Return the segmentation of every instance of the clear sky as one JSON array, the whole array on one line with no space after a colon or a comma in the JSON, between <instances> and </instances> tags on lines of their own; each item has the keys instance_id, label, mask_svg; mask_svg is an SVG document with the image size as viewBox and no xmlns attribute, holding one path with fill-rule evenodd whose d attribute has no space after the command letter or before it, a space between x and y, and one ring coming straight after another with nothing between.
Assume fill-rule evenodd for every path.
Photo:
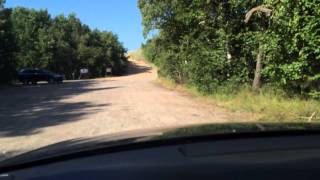
<instances>
[{"instance_id":1,"label":"clear sky","mask_svg":"<svg viewBox=\"0 0 320 180\"><path fill-rule=\"evenodd\" d=\"M120 40L128 50L134 50L139 48L141 44L144 40L142 33L141 16L139 10L137 6L137 0L6 0L5 7L12 7L21 6L30 8L41 9L47 9L49 13L53 16L61 14L67 15L71 13L76 13L77 17L85 24L89 25L92 29L96 28L100 30L106 30L114 32L118 35Z\"/></svg>"}]
</instances>

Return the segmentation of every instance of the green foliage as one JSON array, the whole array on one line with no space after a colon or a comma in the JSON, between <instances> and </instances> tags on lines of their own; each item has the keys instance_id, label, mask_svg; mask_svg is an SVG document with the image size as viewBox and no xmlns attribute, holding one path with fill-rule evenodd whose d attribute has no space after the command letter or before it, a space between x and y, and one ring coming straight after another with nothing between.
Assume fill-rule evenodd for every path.
<instances>
[{"instance_id":1,"label":"green foliage","mask_svg":"<svg viewBox=\"0 0 320 180\"><path fill-rule=\"evenodd\" d=\"M12 10L11 16L12 26L12 30L15 35L17 46L18 50L14 53L19 67L37 67L41 68L46 67L51 57L50 49L51 43L48 30L51 24L51 20L48 12L43 10L37 11L24 8L16 8Z\"/></svg>"},{"instance_id":2,"label":"green foliage","mask_svg":"<svg viewBox=\"0 0 320 180\"><path fill-rule=\"evenodd\" d=\"M309 0L304 0L296 3L289 1L282 1L274 5L274 14L272 17L272 30L274 35L269 42L276 42L276 47L268 52L269 60L266 69L265 75L269 80L270 83L278 80L278 84L285 88L299 93L305 95L310 95L312 98L316 92L320 92L320 83L319 79L320 67L320 52L319 48L320 44L319 37L320 39L320 25L319 21L320 15L320 4Z\"/></svg>"},{"instance_id":3,"label":"green foliage","mask_svg":"<svg viewBox=\"0 0 320 180\"><path fill-rule=\"evenodd\" d=\"M142 14L145 37L151 30L158 30L158 35L148 40L146 44L142 47L147 58L160 67L161 74L181 83L187 83L193 85L199 90L206 93L216 92L222 86L236 87L243 84L251 84L254 75L256 55L260 45L264 53L262 77L264 84L279 87L288 92L293 92L308 97L317 97L320 90L320 75L320 30L320 4L310 0L303 0L298 2L286 0L280 1L265 0L243 1L232 0L224 1L209 0L205 1L179 0L165 0L161 1L145 0L139 0L139 7ZM251 9L262 4L272 10L272 17L267 17L261 13L255 13L247 24L243 23L246 13Z\"/></svg>"},{"instance_id":4,"label":"green foliage","mask_svg":"<svg viewBox=\"0 0 320 180\"><path fill-rule=\"evenodd\" d=\"M0 83L6 83L8 82L15 77L15 69L16 63L14 60L14 55L13 53L15 49L15 44L14 35L11 30L12 24L10 17L11 10L7 9L3 9L5 10L0 10Z\"/></svg>"},{"instance_id":5,"label":"green foliage","mask_svg":"<svg viewBox=\"0 0 320 180\"><path fill-rule=\"evenodd\" d=\"M36 10L20 7L12 9L5 9L0 12L0 38L1 42L0 47L0 64L1 82L7 82L14 78L15 72L22 68L43 68L65 74L67 79L73 79L79 77L79 73L80 68L88 68L92 77L97 77L106 76L106 67L111 67L114 74L119 75L125 71L127 60L125 56L126 50L119 41L117 36L111 32L95 30L91 30L88 26L84 24L72 13L68 16L60 15L52 19L46 10Z\"/></svg>"}]
</instances>

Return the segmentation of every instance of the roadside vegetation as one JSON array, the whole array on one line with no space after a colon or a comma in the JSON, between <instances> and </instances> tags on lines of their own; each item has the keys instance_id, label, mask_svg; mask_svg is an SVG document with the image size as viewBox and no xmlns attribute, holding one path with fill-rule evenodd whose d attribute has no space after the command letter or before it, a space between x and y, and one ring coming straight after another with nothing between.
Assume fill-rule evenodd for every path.
<instances>
[{"instance_id":1,"label":"roadside vegetation","mask_svg":"<svg viewBox=\"0 0 320 180\"><path fill-rule=\"evenodd\" d=\"M125 56L126 50L119 41L117 36L111 32L107 31L93 30L79 20L74 13L67 16L61 15L54 17L50 16L46 10L37 10L20 7L10 9L4 7L4 1L0 0L0 83L7 83L15 79L18 70L24 68L44 68L59 73L65 74L67 79L73 79L79 77L80 68L84 68L89 69L90 77L100 77L106 75L106 68L112 68L112 73L116 75L120 74L125 71L127 61Z\"/></svg>"},{"instance_id":2,"label":"roadside vegetation","mask_svg":"<svg viewBox=\"0 0 320 180\"><path fill-rule=\"evenodd\" d=\"M183 92L191 95L199 100L225 108L233 112L244 112L253 113L256 120L264 122L320 122L320 116L319 112L320 108L320 102L313 99L305 99L298 97L288 97L285 92L278 89L274 89L266 87L261 89L258 93L252 91L250 87L240 87L237 92L233 91L231 92L228 88L224 87L214 93L210 94L201 92L192 86L184 84L178 84L168 78L160 77L155 82L166 88Z\"/></svg>"},{"instance_id":3,"label":"roadside vegetation","mask_svg":"<svg viewBox=\"0 0 320 180\"><path fill-rule=\"evenodd\" d=\"M128 53L128 57L138 61L143 60L141 61L145 61L145 57L141 48L138 49L133 51L129 51ZM148 62L149 64L151 63L149 62Z\"/></svg>"},{"instance_id":4,"label":"roadside vegetation","mask_svg":"<svg viewBox=\"0 0 320 180\"><path fill-rule=\"evenodd\" d=\"M159 67L159 74L163 81L169 81L174 86L183 86L190 92L198 96L204 96L216 103L235 111L243 111L257 113L260 120L283 121L312 121L319 120L320 102L320 21L320 4L312 0L292 1L257 0L253 1L218 1L214 0L202 1L193 1L167 0L161 1L139 0L139 6L143 18L144 34L148 39L146 43L142 45L142 51L147 60ZM150 37L149 32L158 31L157 35Z\"/></svg>"}]
</instances>

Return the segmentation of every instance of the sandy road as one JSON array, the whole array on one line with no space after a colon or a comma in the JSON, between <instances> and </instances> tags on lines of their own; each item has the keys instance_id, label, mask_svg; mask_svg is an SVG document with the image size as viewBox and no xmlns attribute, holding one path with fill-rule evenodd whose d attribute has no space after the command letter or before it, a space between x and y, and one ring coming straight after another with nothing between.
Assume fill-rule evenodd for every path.
<instances>
[{"instance_id":1,"label":"sandy road","mask_svg":"<svg viewBox=\"0 0 320 180\"><path fill-rule=\"evenodd\" d=\"M21 86L4 89L0 89L0 154L8 154L36 148L57 142L82 137L90 137L128 130L162 127L215 122L225 122L247 120L247 116L243 114L230 113L221 108L202 103L178 92L168 90L158 86L153 82L157 77L156 72L144 63L132 61L128 75L119 77L97 79L93 80L68 81L61 85L50 85L44 84L33 86Z\"/></svg>"}]
</instances>

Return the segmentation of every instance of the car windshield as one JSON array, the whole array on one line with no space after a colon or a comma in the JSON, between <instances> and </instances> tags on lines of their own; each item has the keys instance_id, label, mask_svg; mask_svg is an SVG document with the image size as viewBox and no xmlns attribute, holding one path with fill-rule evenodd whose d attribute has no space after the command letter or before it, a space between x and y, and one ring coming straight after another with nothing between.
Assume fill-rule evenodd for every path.
<instances>
[{"instance_id":1,"label":"car windshield","mask_svg":"<svg viewBox=\"0 0 320 180\"><path fill-rule=\"evenodd\" d=\"M22 73L33 73L33 70L29 69L23 69L19 71Z\"/></svg>"},{"instance_id":2,"label":"car windshield","mask_svg":"<svg viewBox=\"0 0 320 180\"><path fill-rule=\"evenodd\" d=\"M256 0L227 0L223 1L209 0L202 1L168 0L159 1L149 0L109 0L105 1L19 0L0 0L0 161L30 151L65 141L136 131L170 128L170 132L178 133L180 137L198 134L232 133L280 130L317 130L320 115L320 3L312 0L290 1ZM190 132L178 127L198 127Z\"/></svg>"}]
</instances>

